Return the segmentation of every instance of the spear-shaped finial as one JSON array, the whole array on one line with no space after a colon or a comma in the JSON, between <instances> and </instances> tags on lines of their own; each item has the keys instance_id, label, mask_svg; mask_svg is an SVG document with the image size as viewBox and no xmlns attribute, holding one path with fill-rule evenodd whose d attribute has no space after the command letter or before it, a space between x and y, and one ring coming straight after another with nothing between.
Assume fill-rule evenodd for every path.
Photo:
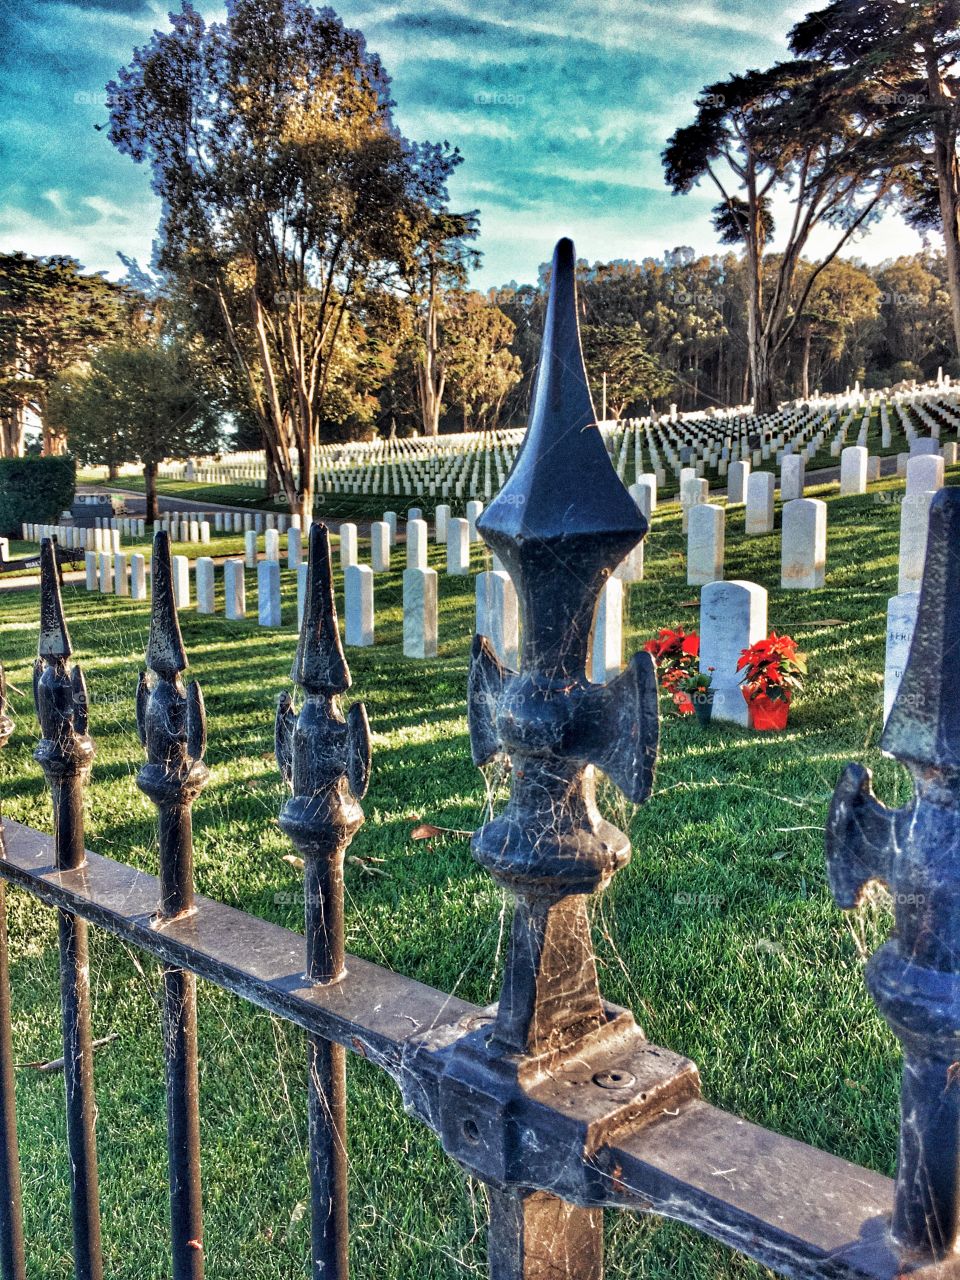
<instances>
[{"instance_id":1,"label":"spear-shaped finial","mask_svg":"<svg viewBox=\"0 0 960 1280\"><path fill-rule=\"evenodd\" d=\"M169 535L164 529L155 532L151 567L152 601L150 630L145 658L147 667L163 678L171 679L188 667L173 590L173 577Z\"/></svg>"},{"instance_id":2,"label":"spear-shaped finial","mask_svg":"<svg viewBox=\"0 0 960 1280\"><path fill-rule=\"evenodd\" d=\"M145 672L141 672L136 698L137 726L148 757L137 778L137 784L158 807L160 815L160 842L161 920L177 916L193 907L192 832L190 808L210 776L203 760L206 743L205 709L199 684L192 680L185 690L180 674L188 666L173 595L169 534L161 530L155 534L152 567L152 600L150 629L146 653L146 665L154 674L152 685Z\"/></svg>"},{"instance_id":3,"label":"spear-shaped finial","mask_svg":"<svg viewBox=\"0 0 960 1280\"><path fill-rule=\"evenodd\" d=\"M869 769L849 764L835 790L826 831L826 854L830 886L840 907L855 907L868 883L877 879L889 885L895 909L895 935L870 959L866 980L877 1006L904 1046L900 1139L893 1225L894 1238L910 1250L937 1257L952 1255L960 1244L960 1090L956 1077L960 1044L960 698L960 489L942 489L931 503L926 561L916 626L909 659L882 738L882 746L911 770L914 798L901 810L891 810L874 799Z\"/></svg>"},{"instance_id":4,"label":"spear-shaped finial","mask_svg":"<svg viewBox=\"0 0 960 1280\"><path fill-rule=\"evenodd\" d=\"M329 534L325 525L316 522L310 529L305 609L292 676L306 696L298 714L286 692L279 701L275 731L277 762L293 793L280 812L280 824L305 859L308 954L308 973L320 982L339 977L343 963L342 865L345 848L364 819L359 803L367 789L370 761L369 729L363 703L353 704L345 721L338 696L350 687L351 680L341 644L334 596Z\"/></svg>"},{"instance_id":5,"label":"spear-shaped finial","mask_svg":"<svg viewBox=\"0 0 960 1280\"><path fill-rule=\"evenodd\" d=\"M72 648L63 609L60 586L60 574L56 559L55 543L49 537L41 541L40 628L38 654L41 659L67 658L72 654Z\"/></svg>"},{"instance_id":6,"label":"spear-shaped finial","mask_svg":"<svg viewBox=\"0 0 960 1280\"><path fill-rule=\"evenodd\" d=\"M308 567L303 619L291 676L295 683L309 693L338 694L350 689L351 679L342 646L338 627L328 529L322 522L311 524L308 542Z\"/></svg>"},{"instance_id":7,"label":"spear-shaped finial","mask_svg":"<svg viewBox=\"0 0 960 1280\"><path fill-rule=\"evenodd\" d=\"M577 315L574 246L562 239L555 250L543 345L526 438L505 485L478 522L478 529L509 570L519 596L523 636L520 674L504 669L483 637L476 638L470 681L469 715L475 762L481 763L501 751L513 762L511 797L504 814L485 825L472 841L475 858L518 898L494 1041L512 1052L535 1054L562 1046L602 1022L602 1010L585 899L629 860L629 840L601 817L594 802L594 766L601 768L635 802L644 799L651 788L658 736L656 682L649 654L636 655L624 673L607 686L592 686L586 678L588 643L599 594L612 570L646 532L646 522L616 474L597 426L581 352ZM562 986L565 1000L552 998Z\"/></svg>"},{"instance_id":8,"label":"spear-shaped finial","mask_svg":"<svg viewBox=\"0 0 960 1280\"><path fill-rule=\"evenodd\" d=\"M281 809L279 824L303 859L307 977L318 983L337 983L345 973L343 864L346 848L364 819L360 801L366 792L370 766L370 736L364 704L354 703L344 721L339 695L350 687L350 676L341 645L336 611L328 529L317 522L310 529L305 609L292 676L305 695L298 713L286 691L279 700L275 728L276 755L281 774L293 792ZM346 1280L348 1257L345 1057L343 1047L310 1035L307 1044L308 1120L310 1154L312 1275L330 1280Z\"/></svg>"}]
</instances>

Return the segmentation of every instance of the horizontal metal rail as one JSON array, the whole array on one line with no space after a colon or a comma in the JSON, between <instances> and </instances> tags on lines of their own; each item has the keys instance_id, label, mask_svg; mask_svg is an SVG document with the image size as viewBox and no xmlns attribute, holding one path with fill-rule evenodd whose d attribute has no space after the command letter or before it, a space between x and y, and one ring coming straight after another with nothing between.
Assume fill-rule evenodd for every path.
<instances>
[{"instance_id":1,"label":"horizontal metal rail","mask_svg":"<svg viewBox=\"0 0 960 1280\"><path fill-rule=\"evenodd\" d=\"M531 1146L541 1140L535 1116L542 1115L546 1156L531 1161L531 1188L569 1197L569 1184L547 1172L553 1160L589 1166L601 1191L590 1203L659 1214L683 1222L789 1276L857 1280L890 1280L912 1274L919 1280L960 1280L960 1261L928 1264L911 1273L887 1242L894 1185L889 1179L691 1098L626 1125L589 1156L571 1147L580 1126L593 1120L589 1089L579 1105L559 1096L553 1081L549 1089L533 1091ZM160 881L149 874L91 853L80 871L56 871L52 838L21 824L5 821L6 858L0 862L0 876L53 907L63 908L171 965L181 967L315 1035L341 1044L380 1065L400 1085L407 1108L438 1131L439 1085L450 1050L490 1017L491 1012L350 955L345 976L337 984L317 985L307 980L304 936L207 898L196 898L196 914L155 927Z\"/></svg>"}]
</instances>

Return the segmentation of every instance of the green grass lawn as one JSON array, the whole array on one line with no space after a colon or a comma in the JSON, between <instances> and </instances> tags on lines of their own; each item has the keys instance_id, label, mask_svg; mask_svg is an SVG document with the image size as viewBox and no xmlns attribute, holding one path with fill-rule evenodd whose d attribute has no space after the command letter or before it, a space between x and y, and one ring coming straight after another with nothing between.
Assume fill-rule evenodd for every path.
<instances>
[{"instance_id":1,"label":"green grass lawn","mask_svg":"<svg viewBox=\"0 0 960 1280\"><path fill-rule=\"evenodd\" d=\"M656 792L637 809L604 785L601 807L631 834L635 856L595 909L595 932L605 996L632 1007L650 1037L697 1060L709 1101L873 1168L892 1173L896 1143L899 1049L863 989L863 962L889 931L890 915L880 893L849 919L833 907L825 883L822 829L831 792L847 759L874 767L878 794L894 805L908 796L907 774L879 753L886 600L895 591L900 482L884 481L866 497L829 501L827 587L814 593L779 591L779 534L745 539L742 507L728 516L726 576L759 582L770 590L770 626L795 636L810 656L811 677L783 735L764 735L677 718L666 703ZM504 938L503 898L460 839L410 840L419 819L456 829L475 829L487 814L487 786L469 759L464 688L473 620L473 579L440 578L441 644L438 659L419 663L401 657L400 556L393 573L376 577L376 648L348 651L356 697L366 700L374 736L374 773L347 874L347 943L353 952L481 1004L495 999ZM299 1032L203 984L199 1011L207 1266L210 1277L274 1280L305 1276L308 1240L302 1040ZM210 783L194 808L198 891L290 927L300 927L299 882L275 819L284 797L272 756L274 698L287 686L294 647L295 576L284 571L284 628L275 631L184 611L181 618L192 674L202 682L208 712ZM107 1273L116 1280L166 1280L165 1122L157 967L126 946L92 932L94 1034L120 1037L97 1053L98 1133ZM432 1280L485 1275L485 1193L444 1158L435 1139L404 1115L398 1094L369 1063L349 1063L352 1255L357 1280ZM147 635L147 607L67 585L64 596L75 648L87 676L97 754L87 813L88 845L97 852L156 871L154 812L134 783L142 755L134 730L134 695ZM64 1280L72 1273L61 1077L22 1066L16 1076L31 1277ZM37 634L37 591L0 594L0 653L11 683L16 732L0 758L4 813L48 830L51 806L32 752L38 735L28 690ZM55 918L21 892L10 893L16 1059L25 1064L60 1056ZM614 1280L725 1280L769 1274L675 1224L610 1213L607 1275ZM675 505L658 511L647 545L647 578L630 588L628 654L661 625L697 626L696 591L684 585L679 514ZM248 573L248 609L255 605L255 578ZM493 773L495 803L503 801L502 779Z\"/></svg>"}]
</instances>

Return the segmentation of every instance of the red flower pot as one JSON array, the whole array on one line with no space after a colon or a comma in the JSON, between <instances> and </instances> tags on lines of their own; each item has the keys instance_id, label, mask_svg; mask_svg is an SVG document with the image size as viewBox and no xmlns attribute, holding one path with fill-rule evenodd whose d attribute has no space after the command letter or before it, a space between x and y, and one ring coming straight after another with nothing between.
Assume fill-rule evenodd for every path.
<instances>
[{"instance_id":1,"label":"red flower pot","mask_svg":"<svg viewBox=\"0 0 960 1280\"><path fill-rule=\"evenodd\" d=\"M750 726L753 730L766 731L781 731L786 728L789 710L789 699L771 699L762 693L752 698L745 687L742 691L748 707Z\"/></svg>"}]
</instances>

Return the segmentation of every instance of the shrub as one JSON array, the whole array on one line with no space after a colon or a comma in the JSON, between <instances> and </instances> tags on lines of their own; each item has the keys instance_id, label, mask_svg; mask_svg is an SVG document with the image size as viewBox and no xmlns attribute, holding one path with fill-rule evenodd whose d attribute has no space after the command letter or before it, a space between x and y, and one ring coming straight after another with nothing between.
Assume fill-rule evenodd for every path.
<instances>
[{"instance_id":1,"label":"shrub","mask_svg":"<svg viewBox=\"0 0 960 1280\"><path fill-rule=\"evenodd\" d=\"M19 536L22 523L55 523L63 511L71 506L74 496L76 479L76 461L70 456L0 458L0 534Z\"/></svg>"}]
</instances>

